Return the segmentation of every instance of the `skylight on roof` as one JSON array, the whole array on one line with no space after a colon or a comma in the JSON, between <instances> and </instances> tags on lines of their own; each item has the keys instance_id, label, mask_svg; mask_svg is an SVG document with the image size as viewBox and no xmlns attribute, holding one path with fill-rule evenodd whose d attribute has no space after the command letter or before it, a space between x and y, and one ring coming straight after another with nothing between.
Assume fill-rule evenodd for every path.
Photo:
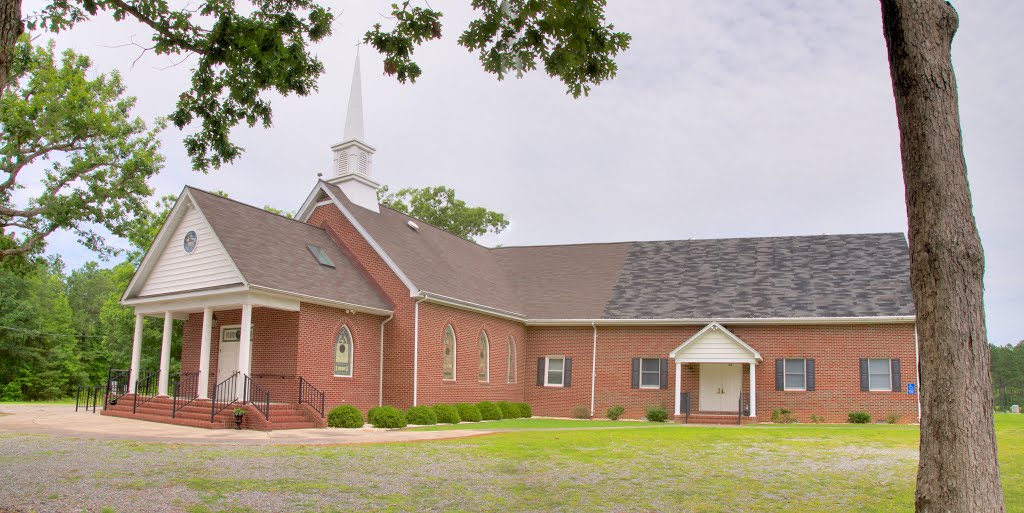
<instances>
[{"instance_id":1,"label":"skylight on roof","mask_svg":"<svg viewBox=\"0 0 1024 513\"><path fill-rule=\"evenodd\" d=\"M321 247L315 245L309 244L307 246L310 251L320 264L325 266L334 268L335 266L332 261L326 253Z\"/></svg>"}]
</instances>

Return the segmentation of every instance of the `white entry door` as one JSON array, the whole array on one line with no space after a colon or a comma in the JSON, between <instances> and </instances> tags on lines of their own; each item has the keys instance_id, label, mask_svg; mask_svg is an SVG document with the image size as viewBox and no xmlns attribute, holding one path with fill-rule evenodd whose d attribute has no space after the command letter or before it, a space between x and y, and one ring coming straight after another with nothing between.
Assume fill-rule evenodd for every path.
<instances>
[{"instance_id":1,"label":"white entry door","mask_svg":"<svg viewBox=\"0 0 1024 513\"><path fill-rule=\"evenodd\" d=\"M218 383L229 377L238 370L238 359L240 343L236 337L232 337L229 332L225 338L225 331L232 329L229 327L221 330L218 357L218 367L216 379Z\"/></svg>"},{"instance_id":2,"label":"white entry door","mask_svg":"<svg viewBox=\"0 0 1024 513\"><path fill-rule=\"evenodd\" d=\"M700 388L699 407L700 411L725 412L737 412L742 383L742 364L700 364Z\"/></svg>"}]
</instances>

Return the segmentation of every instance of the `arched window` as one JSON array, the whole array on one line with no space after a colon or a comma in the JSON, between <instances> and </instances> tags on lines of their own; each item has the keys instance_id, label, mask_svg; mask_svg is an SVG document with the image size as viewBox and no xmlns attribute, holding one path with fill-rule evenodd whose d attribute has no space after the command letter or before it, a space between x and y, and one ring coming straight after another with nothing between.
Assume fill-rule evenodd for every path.
<instances>
[{"instance_id":1,"label":"arched window","mask_svg":"<svg viewBox=\"0 0 1024 513\"><path fill-rule=\"evenodd\" d=\"M351 332L347 326L343 326L340 331L337 337L335 347L334 376L351 377L352 375L353 341Z\"/></svg>"},{"instance_id":2,"label":"arched window","mask_svg":"<svg viewBox=\"0 0 1024 513\"><path fill-rule=\"evenodd\" d=\"M445 330L443 343L444 347L443 359L442 378L446 380L456 380L455 368L456 352L456 339L454 331L449 324Z\"/></svg>"},{"instance_id":3,"label":"arched window","mask_svg":"<svg viewBox=\"0 0 1024 513\"><path fill-rule=\"evenodd\" d=\"M489 341L486 332L481 331L479 341L478 381L483 382L489 382Z\"/></svg>"},{"instance_id":4,"label":"arched window","mask_svg":"<svg viewBox=\"0 0 1024 513\"><path fill-rule=\"evenodd\" d=\"M516 361L517 363L516 354L516 346L514 337L510 335L508 338L507 363L507 383L516 383Z\"/></svg>"}]
</instances>

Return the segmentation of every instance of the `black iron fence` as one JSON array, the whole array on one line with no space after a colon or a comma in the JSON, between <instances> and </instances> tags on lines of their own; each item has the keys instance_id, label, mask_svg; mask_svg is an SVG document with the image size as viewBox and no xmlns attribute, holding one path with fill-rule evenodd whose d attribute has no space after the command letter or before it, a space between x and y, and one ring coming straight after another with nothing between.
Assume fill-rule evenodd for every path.
<instances>
[{"instance_id":1,"label":"black iron fence","mask_svg":"<svg viewBox=\"0 0 1024 513\"><path fill-rule=\"evenodd\" d=\"M217 414L238 401L237 386L237 379L239 374L237 371L214 386L212 395L210 423L213 423Z\"/></svg>"},{"instance_id":2,"label":"black iron fence","mask_svg":"<svg viewBox=\"0 0 1024 513\"><path fill-rule=\"evenodd\" d=\"M250 403L254 405L259 412L263 414L266 420L269 420L270 396L270 390L265 390L247 375L244 375L244 392L243 403Z\"/></svg>"},{"instance_id":3,"label":"black iron fence","mask_svg":"<svg viewBox=\"0 0 1024 513\"><path fill-rule=\"evenodd\" d=\"M688 423L689 417L692 409L692 393L688 392L680 392L679 402L680 408L680 414L684 416L684 423Z\"/></svg>"},{"instance_id":4,"label":"black iron fence","mask_svg":"<svg viewBox=\"0 0 1024 513\"><path fill-rule=\"evenodd\" d=\"M89 411L90 406L92 408L92 412L95 413L99 399L105 389L104 385L97 385L95 386L78 386L76 394L75 412L79 411L80 406L84 407L84 411Z\"/></svg>"},{"instance_id":5,"label":"black iron fence","mask_svg":"<svg viewBox=\"0 0 1024 513\"><path fill-rule=\"evenodd\" d=\"M322 418L324 417L325 393L300 376L299 378L298 401L300 405L304 403L310 405Z\"/></svg>"},{"instance_id":6,"label":"black iron fence","mask_svg":"<svg viewBox=\"0 0 1024 513\"><path fill-rule=\"evenodd\" d=\"M186 406L195 401L198 396L198 382L199 372L181 372L173 383L172 390L173 390L172 407L172 418L176 418L176 413Z\"/></svg>"},{"instance_id":7,"label":"black iron fence","mask_svg":"<svg viewBox=\"0 0 1024 513\"><path fill-rule=\"evenodd\" d=\"M158 386L159 372L153 371L145 371L140 373L137 379L133 396L133 406L132 413L135 414L138 407L148 402L156 396L158 392Z\"/></svg>"},{"instance_id":8,"label":"black iron fence","mask_svg":"<svg viewBox=\"0 0 1024 513\"><path fill-rule=\"evenodd\" d=\"M120 398L130 392L129 387L131 369L108 369L108 378L105 389L104 410L110 404L116 404Z\"/></svg>"}]
</instances>

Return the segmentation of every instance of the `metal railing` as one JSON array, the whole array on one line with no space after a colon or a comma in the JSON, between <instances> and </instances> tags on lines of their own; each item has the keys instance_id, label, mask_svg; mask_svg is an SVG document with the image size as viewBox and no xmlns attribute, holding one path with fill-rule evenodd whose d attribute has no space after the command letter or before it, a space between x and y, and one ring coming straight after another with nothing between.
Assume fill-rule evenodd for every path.
<instances>
[{"instance_id":1,"label":"metal railing","mask_svg":"<svg viewBox=\"0 0 1024 513\"><path fill-rule=\"evenodd\" d=\"M93 414L94 412L95 414L101 391L105 389L103 385L98 385L94 386L78 386L76 395L75 412L79 411L80 404L84 407L84 411L88 411L91 405ZM83 391L85 394L84 403L81 402Z\"/></svg>"},{"instance_id":2,"label":"metal railing","mask_svg":"<svg viewBox=\"0 0 1024 513\"><path fill-rule=\"evenodd\" d=\"M250 403L254 405L259 412L263 414L266 420L269 420L270 396L270 391L264 390L253 380L248 375L244 375L244 391L243 404Z\"/></svg>"},{"instance_id":3,"label":"metal railing","mask_svg":"<svg viewBox=\"0 0 1024 513\"><path fill-rule=\"evenodd\" d=\"M137 380L133 396L133 402L132 413L135 414L138 407L152 400L158 394L158 386L159 372L150 371L140 372Z\"/></svg>"},{"instance_id":4,"label":"metal railing","mask_svg":"<svg viewBox=\"0 0 1024 513\"><path fill-rule=\"evenodd\" d=\"M687 391L688 392L680 392L679 402L680 406L680 413L686 416L684 418L684 423L688 423L689 418L691 411L691 393Z\"/></svg>"},{"instance_id":5,"label":"metal railing","mask_svg":"<svg viewBox=\"0 0 1024 513\"><path fill-rule=\"evenodd\" d=\"M181 372L173 383L172 414L172 418L176 418L176 413L186 406L192 403L198 396L198 383L199 371L194 372Z\"/></svg>"},{"instance_id":6,"label":"metal railing","mask_svg":"<svg viewBox=\"0 0 1024 513\"><path fill-rule=\"evenodd\" d=\"M325 414L324 410L325 402L325 396L324 392L314 386L307 380L300 376L299 378L298 401L300 405L304 403L309 405L323 418Z\"/></svg>"},{"instance_id":7,"label":"metal railing","mask_svg":"<svg viewBox=\"0 0 1024 513\"><path fill-rule=\"evenodd\" d=\"M130 392L129 387L131 369L109 369L104 398L104 410L110 404L115 404L121 397Z\"/></svg>"},{"instance_id":8,"label":"metal railing","mask_svg":"<svg viewBox=\"0 0 1024 513\"><path fill-rule=\"evenodd\" d=\"M217 414L238 401L237 388L237 378L239 374L237 371L214 386L212 395L210 423L213 423Z\"/></svg>"}]
</instances>

